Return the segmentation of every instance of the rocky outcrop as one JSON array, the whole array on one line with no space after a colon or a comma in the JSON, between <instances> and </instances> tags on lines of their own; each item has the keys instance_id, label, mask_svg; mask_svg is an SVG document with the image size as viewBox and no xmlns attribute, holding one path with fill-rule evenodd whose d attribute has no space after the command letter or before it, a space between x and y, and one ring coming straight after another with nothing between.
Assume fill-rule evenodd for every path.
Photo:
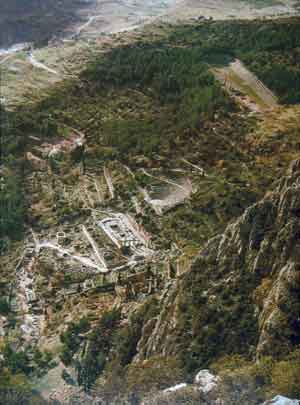
<instances>
[{"instance_id":1,"label":"rocky outcrop","mask_svg":"<svg viewBox=\"0 0 300 405\"><path fill-rule=\"evenodd\" d=\"M299 405L300 403L300 401L298 400L289 399L289 398L279 395L278 395L271 400L264 402L264 404L262 405Z\"/></svg>"},{"instance_id":2,"label":"rocky outcrop","mask_svg":"<svg viewBox=\"0 0 300 405\"><path fill-rule=\"evenodd\" d=\"M217 386L220 381L220 378L210 373L209 370L202 370L197 373L197 374L194 381L200 391L204 393L208 393L214 390Z\"/></svg>"},{"instance_id":3,"label":"rocky outcrop","mask_svg":"<svg viewBox=\"0 0 300 405\"><path fill-rule=\"evenodd\" d=\"M144 401L142 401L142 405L178 405L182 404L199 405L238 405L242 404L265 405L299 405L300 401L296 399L291 399L281 395L277 395L273 398L262 403L254 392L246 392L246 387L231 384L226 380L212 374L207 370L202 370L196 375L200 375L202 380L201 382L197 381L197 376L192 384L181 383L162 391L158 392L150 397L146 397ZM254 385L252 390L255 391Z\"/></svg>"},{"instance_id":4,"label":"rocky outcrop","mask_svg":"<svg viewBox=\"0 0 300 405\"><path fill-rule=\"evenodd\" d=\"M255 405L261 404L261 402L255 393L255 387L247 387L246 384L241 384L237 382L231 383L225 379L212 374L207 370L200 370L192 383L181 383L156 393L150 397L151 396L146 396L145 400L141 402L141 405L178 405L182 404L199 405L238 405L242 404ZM286 405L293 405L295 402L287 402ZM278 401L278 405L285 405L284 401L282 404ZM278 395L274 400L278 398L285 398Z\"/></svg>"},{"instance_id":5,"label":"rocky outcrop","mask_svg":"<svg viewBox=\"0 0 300 405\"><path fill-rule=\"evenodd\" d=\"M274 192L268 193L263 200L248 208L238 220L228 226L223 234L210 240L194 261L190 271L168 284L161 298L161 314L152 323L151 333L147 335L148 328L145 324L145 332L140 342L136 359L140 360L156 354L181 354L188 369L204 366L220 356L233 353L246 354L258 359L265 355L283 356L300 343L299 299L300 283L300 160L296 160L291 166L286 176L279 181Z\"/></svg>"}]
</instances>

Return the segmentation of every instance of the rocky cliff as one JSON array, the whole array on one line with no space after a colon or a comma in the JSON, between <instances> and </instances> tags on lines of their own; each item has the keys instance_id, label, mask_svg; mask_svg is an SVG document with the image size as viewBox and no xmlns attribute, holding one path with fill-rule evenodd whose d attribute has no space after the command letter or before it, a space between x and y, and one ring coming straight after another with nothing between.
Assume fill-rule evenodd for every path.
<instances>
[{"instance_id":1,"label":"rocky cliff","mask_svg":"<svg viewBox=\"0 0 300 405\"><path fill-rule=\"evenodd\" d=\"M170 355L182 355L187 368L192 369L205 366L222 355L240 353L257 359L267 355L283 356L297 346L300 342L299 305L300 282L299 263L300 168L300 161L296 160L291 166L286 177L280 179L274 192L268 193L263 200L248 208L240 218L228 226L223 234L210 240L194 261L190 270L172 283L168 285L161 297L159 316L144 326L144 333L139 345L137 359L141 360L157 354Z\"/></svg>"}]
</instances>

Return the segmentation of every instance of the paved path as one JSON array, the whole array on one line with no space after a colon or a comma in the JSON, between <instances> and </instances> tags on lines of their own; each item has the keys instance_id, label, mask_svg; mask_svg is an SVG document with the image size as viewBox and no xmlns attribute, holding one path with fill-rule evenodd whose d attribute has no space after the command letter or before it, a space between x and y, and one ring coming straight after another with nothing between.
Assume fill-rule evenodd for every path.
<instances>
[{"instance_id":1,"label":"paved path","mask_svg":"<svg viewBox=\"0 0 300 405\"><path fill-rule=\"evenodd\" d=\"M100 266L107 270L107 266L103 256L101 254L95 241L88 231L84 225L82 225L82 229L83 233L88 241L92 247L96 258Z\"/></svg>"},{"instance_id":2,"label":"paved path","mask_svg":"<svg viewBox=\"0 0 300 405\"><path fill-rule=\"evenodd\" d=\"M44 241L39 244L39 249L46 248L54 250L60 253L62 256L69 257L74 260L82 264L87 267L92 268L100 272L100 273L104 273L108 272L107 268L101 267L95 263L90 259L86 257L71 254L68 250L64 249L60 246L48 241Z\"/></svg>"}]
</instances>

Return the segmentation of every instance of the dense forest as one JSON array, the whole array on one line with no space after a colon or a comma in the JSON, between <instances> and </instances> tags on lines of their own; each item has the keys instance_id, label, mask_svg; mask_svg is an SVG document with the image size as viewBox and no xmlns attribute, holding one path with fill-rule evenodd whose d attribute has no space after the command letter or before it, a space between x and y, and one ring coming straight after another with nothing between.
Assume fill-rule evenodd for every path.
<instances>
[{"instance_id":1,"label":"dense forest","mask_svg":"<svg viewBox=\"0 0 300 405\"><path fill-rule=\"evenodd\" d=\"M298 18L292 18L287 20L259 21L213 22L190 27L187 26L175 31L169 39L173 42L193 46L201 44L210 56L223 55L240 58L258 77L278 95L283 103L299 103L300 99L300 22Z\"/></svg>"},{"instance_id":2,"label":"dense forest","mask_svg":"<svg viewBox=\"0 0 300 405\"><path fill-rule=\"evenodd\" d=\"M25 197L23 193L23 162L24 144L26 137L18 126L19 125L16 120L17 114L8 112L0 105L0 120L1 148L0 153L1 157L0 166L1 170L0 201L0 252L8 248L10 240L15 240L20 239L23 233L25 217L26 207Z\"/></svg>"}]
</instances>

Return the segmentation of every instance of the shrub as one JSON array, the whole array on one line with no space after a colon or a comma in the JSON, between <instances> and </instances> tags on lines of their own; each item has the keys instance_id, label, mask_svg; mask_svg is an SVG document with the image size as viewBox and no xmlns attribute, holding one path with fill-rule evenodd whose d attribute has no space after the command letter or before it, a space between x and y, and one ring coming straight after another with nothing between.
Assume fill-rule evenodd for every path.
<instances>
[{"instance_id":1,"label":"shrub","mask_svg":"<svg viewBox=\"0 0 300 405\"><path fill-rule=\"evenodd\" d=\"M83 386L86 390L90 389L97 379L103 372L107 362L113 342L113 337L119 324L121 314L119 310L114 309L104 313L98 324L89 337L87 347L84 358L81 362L76 364L76 368L78 373L78 383Z\"/></svg>"},{"instance_id":2,"label":"shrub","mask_svg":"<svg viewBox=\"0 0 300 405\"><path fill-rule=\"evenodd\" d=\"M199 405L205 402L201 402L201 394L198 389L191 386L188 386L184 388L174 392L164 393L159 393L155 395L151 395L151 397L147 397L142 401L146 405Z\"/></svg>"},{"instance_id":3,"label":"shrub","mask_svg":"<svg viewBox=\"0 0 300 405\"><path fill-rule=\"evenodd\" d=\"M132 363L128 368L126 378L127 388L128 392L140 395L169 387L183 381L183 375L180 361L174 357L168 357L156 356L142 362Z\"/></svg>"},{"instance_id":4,"label":"shrub","mask_svg":"<svg viewBox=\"0 0 300 405\"><path fill-rule=\"evenodd\" d=\"M90 326L88 319L86 317L82 317L77 323L72 323L68 326L67 330L60 335L60 339L63 344L63 348L60 357L62 361L65 365L69 365L72 361L73 356L79 348L82 339L79 336L79 334L87 332L89 330Z\"/></svg>"},{"instance_id":5,"label":"shrub","mask_svg":"<svg viewBox=\"0 0 300 405\"><path fill-rule=\"evenodd\" d=\"M22 181L22 177L20 173L15 167L7 170L5 174L2 178L3 183L1 184L0 193L0 216L1 220L0 225L0 239L4 239L5 236L15 240L20 238L22 236L23 232L25 216L25 197L23 193ZM13 167L16 163L15 159L12 156L8 164Z\"/></svg>"},{"instance_id":6,"label":"shrub","mask_svg":"<svg viewBox=\"0 0 300 405\"><path fill-rule=\"evenodd\" d=\"M215 373L219 375L221 375L240 368L248 365L251 364L249 361L242 356L237 354L229 356L228 354L222 357L221 356L218 360L211 364L210 369Z\"/></svg>"},{"instance_id":7,"label":"shrub","mask_svg":"<svg viewBox=\"0 0 300 405\"><path fill-rule=\"evenodd\" d=\"M115 351L121 365L125 366L130 363L132 359L137 352L137 345L142 335L142 330L144 325L152 318L157 314L158 308L158 303L156 298L152 297L139 307L137 311L133 313L129 320L128 326L120 330L117 334L114 341Z\"/></svg>"},{"instance_id":8,"label":"shrub","mask_svg":"<svg viewBox=\"0 0 300 405\"><path fill-rule=\"evenodd\" d=\"M0 298L0 314L5 316L9 314L10 310L10 307L8 302L6 298Z\"/></svg>"},{"instance_id":9,"label":"shrub","mask_svg":"<svg viewBox=\"0 0 300 405\"><path fill-rule=\"evenodd\" d=\"M300 349L291 355L285 360L277 362L274 367L272 371L271 378L273 387L275 391L282 395L285 395L292 398L300 398Z\"/></svg>"},{"instance_id":10,"label":"shrub","mask_svg":"<svg viewBox=\"0 0 300 405\"><path fill-rule=\"evenodd\" d=\"M238 386L242 386L244 391L247 390L263 400L263 398L270 397L279 394L293 398L299 398L300 394L300 351L296 350L280 361L270 357L261 358L259 362L255 363L250 361L243 357L238 355L226 356L220 359L211 365L211 369L221 377L227 386L232 386L235 391Z\"/></svg>"},{"instance_id":11,"label":"shrub","mask_svg":"<svg viewBox=\"0 0 300 405\"><path fill-rule=\"evenodd\" d=\"M29 374L32 370L29 359L26 352L24 351L20 351L18 352L14 350L11 346L7 344L4 348L3 353L4 362L4 366L14 375L19 374Z\"/></svg>"}]
</instances>

